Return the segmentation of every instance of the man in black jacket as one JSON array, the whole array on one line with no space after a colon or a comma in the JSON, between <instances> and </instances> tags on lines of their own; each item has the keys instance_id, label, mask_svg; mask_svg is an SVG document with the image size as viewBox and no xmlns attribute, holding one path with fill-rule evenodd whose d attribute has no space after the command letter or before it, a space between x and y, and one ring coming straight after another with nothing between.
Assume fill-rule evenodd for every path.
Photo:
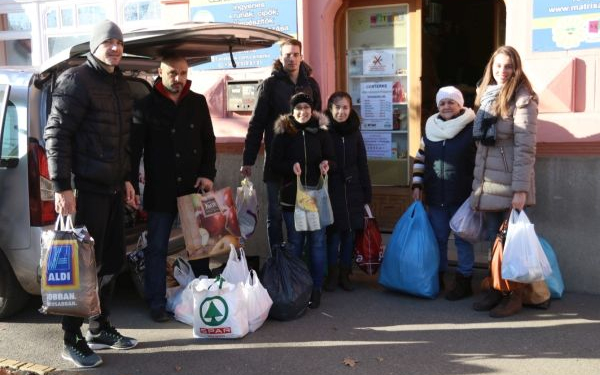
<instances>
[{"instance_id":1,"label":"man in black jacket","mask_svg":"<svg viewBox=\"0 0 600 375\"><path fill-rule=\"evenodd\" d=\"M109 20L105 20L95 25L90 41L90 51L84 64L67 70L58 79L52 98L52 105L44 136L47 151L50 176L55 190L55 209L61 215L75 214L76 225L85 225L95 241L95 251L98 274L101 315L90 319L87 333L84 340L81 330L83 318L64 316L62 322L64 337L63 358L71 361L78 367L97 367L103 360L91 349L131 349L137 344L137 340L121 335L109 322L109 305L117 275L122 268L125 255L123 213L124 201L135 206L135 192L129 180L129 135L133 104L129 88L118 67L123 53L123 36L118 26Z\"/></svg>"},{"instance_id":2,"label":"man in black jacket","mask_svg":"<svg viewBox=\"0 0 600 375\"><path fill-rule=\"evenodd\" d=\"M279 116L290 112L289 102L292 96L300 91L312 96L315 111L321 111L321 98L319 86L315 79L311 77L312 69L303 61L301 41L293 39L282 42L279 59L274 62L271 76L264 80L258 87L258 97L254 111L250 120L245 142L242 165L240 172L245 177L251 175L252 167L255 163L263 138L265 147L265 161L263 179L267 186L267 226L269 246L272 247L283 242L282 215L278 198L280 186L280 177L273 173L269 159L272 140L274 123Z\"/></svg>"},{"instance_id":3,"label":"man in black jacket","mask_svg":"<svg viewBox=\"0 0 600 375\"><path fill-rule=\"evenodd\" d=\"M143 153L145 180L143 205L148 214L148 244L145 251L145 278L144 287L145 297L149 305L151 318L158 322L168 321L171 317L165 312L166 270L166 258L170 231L177 214L177 197L197 192L201 189L208 191L212 189L216 171L215 167L216 157L215 137L208 107L205 97L190 90L191 81L187 79L188 65L185 59L176 55L163 56L153 91L135 105L132 135L132 179L137 178L140 159ZM196 275L205 274L210 275L209 258L190 261ZM135 189L139 192L139 187L136 183Z\"/></svg>"}]
</instances>

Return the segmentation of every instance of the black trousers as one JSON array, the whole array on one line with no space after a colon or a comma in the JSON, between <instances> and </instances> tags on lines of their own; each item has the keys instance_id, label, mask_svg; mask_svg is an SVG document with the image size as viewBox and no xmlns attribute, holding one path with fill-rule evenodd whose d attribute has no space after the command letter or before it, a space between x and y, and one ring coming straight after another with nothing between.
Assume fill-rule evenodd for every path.
<instances>
[{"instance_id":1,"label":"black trousers","mask_svg":"<svg viewBox=\"0 0 600 375\"><path fill-rule=\"evenodd\" d=\"M124 217L124 209L123 192L119 191L111 195L82 191L78 191L76 201L75 226L85 225L94 240L95 257L98 274L99 291L101 315L89 319L89 329L95 331L109 325L110 305L117 277L124 264L125 258ZM79 317L62 316L62 327L65 333L76 333L80 332L84 319Z\"/></svg>"}]
</instances>

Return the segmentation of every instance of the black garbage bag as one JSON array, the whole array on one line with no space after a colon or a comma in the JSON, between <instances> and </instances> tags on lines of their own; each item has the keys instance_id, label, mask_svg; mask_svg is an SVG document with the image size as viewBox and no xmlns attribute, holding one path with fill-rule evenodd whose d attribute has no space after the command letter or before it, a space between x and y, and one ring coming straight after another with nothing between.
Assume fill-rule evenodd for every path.
<instances>
[{"instance_id":1,"label":"black garbage bag","mask_svg":"<svg viewBox=\"0 0 600 375\"><path fill-rule=\"evenodd\" d=\"M291 244L274 245L271 251L272 256L266 261L261 270L260 278L261 282L268 292L273 302L272 306L269 313L269 317L279 320L292 320L302 316L308 307L313 285L312 278L306 265L302 260L295 257L292 253Z\"/></svg>"}]
</instances>

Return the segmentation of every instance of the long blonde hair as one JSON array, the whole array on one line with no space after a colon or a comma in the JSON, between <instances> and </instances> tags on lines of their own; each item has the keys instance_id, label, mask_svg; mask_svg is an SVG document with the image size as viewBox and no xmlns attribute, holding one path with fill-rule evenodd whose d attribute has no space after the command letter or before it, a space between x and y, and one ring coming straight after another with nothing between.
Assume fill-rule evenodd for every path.
<instances>
[{"instance_id":1,"label":"long blonde hair","mask_svg":"<svg viewBox=\"0 0 600 375\"><path fill-rule=\"evenodd\" d=\"M481 98L489 85L493 85L497 83L493 76L493 69L494 59L501 54L508 56L513 66L513 74L503 86L495 103L494 107L495 113L505 117L509 116L510 105L514 98L517 91L522 88L527 89L532 95L534 92L532 86L524 72L522 66L521 59L516 49L510 46L501 46L493 53L486 65L485 71L480 86L478 87L475 105L477 108L480 106Z\"/></svg>"}]
</instances>

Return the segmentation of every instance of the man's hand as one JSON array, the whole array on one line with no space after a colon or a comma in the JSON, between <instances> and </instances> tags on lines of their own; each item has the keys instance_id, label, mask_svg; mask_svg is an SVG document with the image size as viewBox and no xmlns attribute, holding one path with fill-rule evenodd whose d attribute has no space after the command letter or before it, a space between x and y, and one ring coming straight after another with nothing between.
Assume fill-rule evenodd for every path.
<instances>
[{"instance_id":1,"label":"man's hand","mask_svg":"<svg viewBox=\"0 0 600 375\"><path fill-rule=\"evenodd\" d=\"M198 177L194 186L196 189L200 189L203 191L207 192L212 190L213 188L213 181L207 178L202 177Z\"/></svg>"},{"instance_id":2,"label":"man's hand","mask_svg":"<svg viewBox=\"0 0 600 375\"><path fill-rule=\"evenodd\" d=\"M55 192L55 211L59 214L63 216L69 215L71 214L75 214L76 210L76 201L74 195L73 190L67 190L59 192Z\"/></svg>"},{"instance_id":3,"label":"man's hand","mask_svg":"<svg viewBox=\"0 0 600 375\"><path fill-rule=\"evenodd\" d=\"M248 165L243 165L240 169L240 174L244 177L250 177L252 173L252 166Z\"/></svg>"},{"instance_id":4,"label":"man's hand","mask_svg":"<svg viewBox=\"0 0 600 375\"><path fill-rule=\"evenodd\" d=\"M137 209L139 208L140 200L139 196L135 194L135 191L132 184L128 181L126 181L125 184L125 192L124 197L125 203L134 208Z\"/></svg>"}]
</instances>

